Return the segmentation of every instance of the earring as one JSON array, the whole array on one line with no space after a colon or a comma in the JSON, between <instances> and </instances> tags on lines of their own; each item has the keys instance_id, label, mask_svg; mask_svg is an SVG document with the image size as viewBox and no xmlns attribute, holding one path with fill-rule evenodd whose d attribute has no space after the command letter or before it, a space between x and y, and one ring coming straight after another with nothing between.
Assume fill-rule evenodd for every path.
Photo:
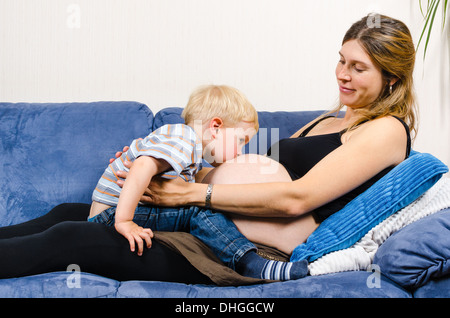
<instances>
[{"instance_id":1,"label":"earring","mask_svg":"<svg viewBox=\"0 0 450 318\"><path fill-rule=\"evenodd\" d=\"M390 96L392 93L393 87L391 84L389 90Z\"/></svg>"}]
</instances>

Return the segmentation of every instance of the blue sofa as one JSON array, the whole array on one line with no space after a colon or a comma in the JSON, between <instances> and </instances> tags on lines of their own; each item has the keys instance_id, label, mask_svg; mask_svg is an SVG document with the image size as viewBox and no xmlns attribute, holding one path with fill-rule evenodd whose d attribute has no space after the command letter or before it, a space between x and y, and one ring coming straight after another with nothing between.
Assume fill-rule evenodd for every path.
<instances>
[{"instance_id":1,"label":"blue sofa","mask_svg":"<svg viewBox=\"0 0 450 318\"><path fill-rule=\"evenodd\" d=\"M90 203L91 193L109 158L134 138L143 136L165 123L181 122L181 108L166 108L155 114L144 104L133 102L95 102L91 103L0 103L0 227L20 223L44 214L58 204L68 202ZM67 297L88 298L103 297L107 298L138 297L177 298L182 297L246 298L263 297L290 298L294 297L311 298L335 297L396 298L450 297L450 275L448 262L450 242L450 208L408 225L387 239L377 252L376 258L387 267L381 266L381 274L377 285L370 284L374 274L370 271L349 271L316 276L308 276L300 280L243 286L223 287L212 285L190 285L157 281L119 281L84 272L78 273L73 271L44 273L39 275L6 279L0 279L0 298L11 297ZM258 144L257 152L264 153L272 142L291 135L300 127L319 115L320 111L279 112L260 112L260 126L266 134ZM446 247L443 251L438 251L419 241L423 236ZM389 268L388 256L395 259L396 269ZM402 279L402 268L413 278ZM407 255L414 255L413 260Z\"/></svg>"}]
</instances>

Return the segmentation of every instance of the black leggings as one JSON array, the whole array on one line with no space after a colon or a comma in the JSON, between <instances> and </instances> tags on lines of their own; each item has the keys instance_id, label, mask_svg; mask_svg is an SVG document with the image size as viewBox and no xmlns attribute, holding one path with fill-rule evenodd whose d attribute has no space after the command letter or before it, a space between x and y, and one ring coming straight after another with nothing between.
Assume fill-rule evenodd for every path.
<instances>
[{"instance_id":1,"label":"black leggings","mask_svg":"<svg viewBox=\"0 0 450 318\"><path fill-rule=\"evenodd\" d=\"M90 207L86 204L63 204L54 208L47 214L39 218L20 224L0 228L0 278L19 277L55 271L66 271L69 265L74 264L78 265L82 271L91 273L122 281L131 280L150 280L165 281L195 284L211 284L211 280L202 274L195 268L182 256L155 240L152 240L152 248L144 250L142 257L130 251L128 241L113 228L101 224L86 222Z\"/></svg>"}]
</instances>

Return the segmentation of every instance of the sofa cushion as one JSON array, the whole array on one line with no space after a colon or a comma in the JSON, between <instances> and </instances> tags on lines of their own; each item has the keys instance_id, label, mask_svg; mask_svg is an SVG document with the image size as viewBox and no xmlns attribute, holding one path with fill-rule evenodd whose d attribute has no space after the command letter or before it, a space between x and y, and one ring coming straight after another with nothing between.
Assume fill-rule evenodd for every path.
<instances>
[{"instance_id":1,"label":"sofa cushion","mask_svg":"<svg viewBox=\"0 0 450 318\"><path fill-rule=\"evenodd\" d=\"M90 203L92 191L112 156L135 138L144 137L152 130L153 114L146 105L132 102L96 102L94 103L68 103L60 104L0 103L0 169L1 173L0 188L9 190L0 192L0 226L14 224L38 217L59 203L70 202Z\"/></svg>"},{"instance_id":2,"label":"sofa cushion","mask_svg":"<svg viewBox=\"0 0 450 318\"><path fill-rule=\"evenodd\" d=\"M405 288L415 289L426 284L432 280L445 276L450 276L450 209L447 209L417 221L405 227L387 239L377 252L374 258L374 263L380 267L382 273Z\"/></svg>"},{"instance_id":3,"label":"sofa cushion","mask_svg":"<svg viewBox=\"0 0 450 318\"><path fill-rule=\"evenodd\" d=\"M395 167L368 189L350 202L345 207L328 218L310 235L306 242L296 247L291 256L292 261L306 259L311 262L328 253L350 247L362 238L369 230L394 213L413 202L436 183L448 169L440 160L429 154L412 152L411 156Z\"/></svg>"},{"instance_id":4,"label":"sofa cushion","mask_svg":"<svg viewBox=\"0 0 450 318\"><path fill-rule=\"evenodd\" d=\"M4 279L0 279L0 298L100 298L115 297L118 288L120 284L118 281L92 274L81 272L72 272L54 272L37 275L16 278Z\"/></svg>"},{"instance_id":5,"label":"sofa cushion","mask_svg":"<svg viewBox=\"0 0 450 318\"><path fill-rule=\"evenodd\" d=\"M298 280L234 287L219 287L212 285L189 285L178 283L174 283L135 281L123 282L118 289L117 297L138 298L208 298L212 297L217 299L234 298L345 298L411 298L410 294L393 282L379 273L375 273L363 271L352 271L318 276L308 276Z\"/></svg>"},{"instance_id":6,"label":"sofa cushion","mask_svg":"<svg viewBox=\"0 0 450 318\"><path fill-rule=\"evenodd\" d=\"M429 281L424 285L415 290L413 294L414 298L450 298L450 275L437 279L433 279Z\"/></svg>"}]
</instances>

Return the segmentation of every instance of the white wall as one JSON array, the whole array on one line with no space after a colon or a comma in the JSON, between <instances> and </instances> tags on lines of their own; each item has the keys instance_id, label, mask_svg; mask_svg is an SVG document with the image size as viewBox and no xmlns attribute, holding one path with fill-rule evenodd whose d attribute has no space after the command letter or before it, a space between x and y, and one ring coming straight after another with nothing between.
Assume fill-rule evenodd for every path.
<instances>
[{"instance_id":1,"label":"white wall","mask_svg":"<svg viewBox=\"0 0 450 318\"><path fill-rule=\"evenodd\" d=\"M337 94L334 72L342 37L351 24L368 13L375 11L401 19L408 25L417 42L423 24L417 0L314 0L32 0L0 0L0 101L59 102L69 101L134 100L145 103L155 112L167 106L184 106L191 91L199 85L210 83L232 85L242 90L259 110L289 110L328 109L336 102ZM440 42L441 32L437 28L425 63L418 57L416 82L421 110L421 126L415 149L433 153L446 163L450 163L449 45L447 24L446 39Z\"/></svg>"},{"instance_id":2,"label":"white wall","mask_svg":"<svg viewBox=\"0 0 450 318\"><path fill-rule=\"evenodd\" d=\"M416 149L423 152L428 152L434 155L450 166L450 23L448 23L450 15L450 8L447 8L447 23L442 31L442 15L440 10L436 18L438 27L433 28L431 40L426 56L426 60L423 60L423 43L418 51L415 73L415 82L420 110L420 115L419 132L415 144ZM421 16L416 14L413 21L418 21L420 26L422 26ZM416 3L414 13L421 12ZM415 39L419 39L421 33L416 33Z\"/></svg>"}]
</instances>

